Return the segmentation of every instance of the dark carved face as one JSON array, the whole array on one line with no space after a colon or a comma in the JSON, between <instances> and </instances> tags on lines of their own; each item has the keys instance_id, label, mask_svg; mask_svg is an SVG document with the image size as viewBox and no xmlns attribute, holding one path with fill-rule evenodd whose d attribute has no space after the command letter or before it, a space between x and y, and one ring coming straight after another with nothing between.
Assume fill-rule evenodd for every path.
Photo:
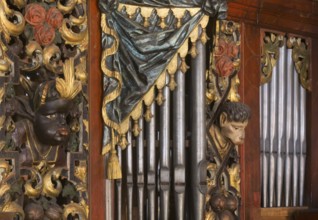
<instances>
[{"instance_id":1,"label":"dark carved face","mask_svg":"<svg viewBox=\"0 0 318 220\"><path fill-rule=\"evenodd\" d=\"M65 143L69 139L70 129L66 121L66 117L68 114L72 105L71 101L62 99L58 99L56 100L47 102L39 107L39 108L35 113L34 130L36 135L38 139L42 144L51 145L57 145Z\"/></svg>"}]
</instances>

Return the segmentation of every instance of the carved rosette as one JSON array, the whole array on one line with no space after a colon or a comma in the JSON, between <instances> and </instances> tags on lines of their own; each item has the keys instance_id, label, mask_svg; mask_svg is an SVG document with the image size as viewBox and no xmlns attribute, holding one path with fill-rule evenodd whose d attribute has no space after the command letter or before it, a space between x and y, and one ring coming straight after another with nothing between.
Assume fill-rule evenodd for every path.
<instances>
[{"instance_id":1,"label":"carved rosette","mask_svg":"<svg viewBox=\"0 0 318 220\"><path fill-rule=\"evenodd\" d=\"M0 194L6 198L4 203L0 205L0 212L13 212L25 219L30 219L29 213L37 213L40 219L72 219L79 215L83 219L88 219L87 192L87 187L88 129L87 76L86 64L88 43L87 14L86 0L14 0L2 0L0 4L0 162ZM45 145L35 132L36 128L33 124L36 113L40 106L55 99L73 103L64 114L68 129L58 129L60 135L69 137L61 144L53 143ZM45 114L46 118L52 120L61 117L58 109L57 113ZM7 163L9 168L14 164L10 178L5 175L7 169L2 166ZM20 192L9 190L13 188L15 190L20 189ZM28 157L29 150L32 155Z\"/></svg>"},{"instance_id":2,"label":"carved rosette","mask_svg":"<svg viewBox=\"0 0 318 220\"><path fill-rule=\"evenodd\" d=\"M208 115L207 120L210 121L207 128L208 134L208 138L207 159L208 163L207 170L207 181L208 193L206 197L206 205L205 220L224 219L227 217L236 215L240 199L240 171L239 156L237 147L230 144L220 144L219 142L222 138L220 133L214 131L214 124L219 107L225 102L237 102L241 99L238 93L238 87L240 83L238 75L240 68L240 25L232 21L219 20L216 26L216 33L214 41L214 49L210 55L210 65L206 75L207 76L206 83L207 87L206 92L206 97L208 108Z\"/></svg>"}]
</instances>

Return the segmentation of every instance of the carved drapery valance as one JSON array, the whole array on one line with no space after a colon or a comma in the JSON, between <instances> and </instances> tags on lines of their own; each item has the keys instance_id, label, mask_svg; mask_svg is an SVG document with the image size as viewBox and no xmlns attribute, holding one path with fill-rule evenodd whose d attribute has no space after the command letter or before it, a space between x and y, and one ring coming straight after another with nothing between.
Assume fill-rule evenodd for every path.
<instances>
[{"instance_id":1,"label":"carved drapery valance","mask_svg":"<svg viewBox=\"0 0 318 220\"><path fill-rule=\"evenodd\" d=\"M178 69L185 73L188 68L184 58L189 52L194 58L196 54L195 42L200 39L204 44L207 40L206 27L210 17L219 18L224 18L226 10L226 1L182 1L171 1L167 2L147 1L140 2L132 1L102 1L98 3L103 14L101 23L103 32L103 51L101 67L105 76L104 98L102 111L106 130L111 129L105 133L104 139L106 144L103 149L103 155L111 151L111 161L116 161L115 157L116 153L115 146L117 142L124 149L126 145L125 134L129 128L130 119L135 122L132 128L135 135L139 133L137 121L141 116L142 105L146 104L145 120L151 118L150 106L155 99L159 105L163 100L162 89L166 83L164 78L167 73L170 77L169 86L172 91L176 85L174 75ZM109 175L110 178L121 178L120 171L117 175ZM192 42L192 47L188 48L188 42ZM159 91L155 98L155 89ZM202 32L197 31L200 26Z\"/></svg>"}]
</instances>

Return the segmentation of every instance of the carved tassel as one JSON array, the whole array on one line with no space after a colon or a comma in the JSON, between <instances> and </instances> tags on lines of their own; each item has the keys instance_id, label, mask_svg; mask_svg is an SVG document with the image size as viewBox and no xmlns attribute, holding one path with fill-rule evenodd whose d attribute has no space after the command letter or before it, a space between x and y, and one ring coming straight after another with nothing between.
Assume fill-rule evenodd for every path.
<instances>
[{"instance_id":1,"label":"carved tassel","mask_svg":"<svg viewBox=\"0 0 318 220\"><path fill-rule=\"evenodd\" d=\"M138 120L134 120L134 123L132 131L133 129L133 133L135 137L139 136L139 134L141 130L138 123Z\"/></svg>"},{"instance_id":2,"label":"carved tassel","mask_svg":"<svg viewBox=\"0 0 318 220\"><path fill-rule=\"evenodd\" d=\"M206 29L204 28L203 27L202 32L200 38L201 42L205 45L206 43L209 39L208 35L207 37Z\"/></svg>"},{"instance_id":3,"label":"carved tassel","mask_svg":"<svg viewBox=\"0 0 318 220\"><path fill-rule=\"evenodd\" d=\"M146 112L144 116L144 117L146 121L146 122L150 122L150 121L153 116L153 114L151 112L150 106L146 106Z\"/></svg>"},{"instance_id":4,"label":"carved tassel","mask_svg":"<svg viewBox=\"0 0 318 220\"><path fill-rule=\"evenodd\" d=\"M161 106L165 100L164 95L163 97L162 89L158 89L158 94L156 100L158 105Z\"/></svg>"},{"instance_id":5,"label":"carved tassel","mask_svg":"<svg viewBox=\"0 0 318 220\"><path fill-rule=\"evenodd\" d=\"M115 137L113 129L112 128L111 135L111 150L110 155L108 159L107 168L107 178L112 180L113 179L120 179L122 178L122 174L120 164L119 159L117 155L116 146Z\"/></svg>"},{"instance_id":6,"label":"carved tassel","mask_svg":"<svg viewBox=\"0 0 318 220\"><path fill-rule=\"evenodd\" d=\"M175 80L175 74L170 74L170 78L169 85L168 85L171 91L174 91L177 85L177 84Z\"/></svg>"},{"instance_id":7,"label":"carved tassel","mask_svg":"<svg viewBox=\"0 0 318 220\"><path fill-rule=\"evenodd\" d=\"M110 158L109 156L107 167L107 171L108 179L120 179L122 178L122 174L120 165L119 158L118 158L116 150L113 148L111 151Z\"/></svg>"},{"instance_id":8,"label":"carved tassel","mask_svg":"<svg viewBox=\"0 0 318 220\"><path fill-rule=\"evenodd\" d=\"M198 55L196 47L196 43L194 42L192 42L192 46L189 53L190 54L192 58L194 58Z\"/></svg>"},{"instance_id":9,"label":"carved tassel","mask_svg":"<svg viewBox=\"0 0 318 220\"><path fill-rule=\"evenodd\" d=\"M187 65L184 57L181 58L181 63L179 69L182 71L180 72L186 73L186 72L189 68L189 66Z\"/></svg>"}]
</instances>

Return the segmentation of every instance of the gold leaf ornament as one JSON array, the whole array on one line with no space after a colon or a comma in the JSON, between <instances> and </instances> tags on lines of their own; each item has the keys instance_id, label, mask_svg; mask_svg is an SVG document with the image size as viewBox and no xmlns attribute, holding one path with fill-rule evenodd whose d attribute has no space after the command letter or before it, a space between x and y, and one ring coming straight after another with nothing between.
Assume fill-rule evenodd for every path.
<instances>
[{"instance_id":1,"label":"gold leaf ornament","mask_svg":"<svg viewBox=\"0 0 318 220\"><path fill-rule=\"evenodd\" d=\"M75 59L71 58L70 59L65 61L65 63L63 67L64 73L64 79L60 78L56 78L56 88L62 98L64 98L70 100L74 99L77 94L82 90L82 85L80 81L76 80L75 81L74 64L74 60Z\"/></svg>"}]
</instances>

